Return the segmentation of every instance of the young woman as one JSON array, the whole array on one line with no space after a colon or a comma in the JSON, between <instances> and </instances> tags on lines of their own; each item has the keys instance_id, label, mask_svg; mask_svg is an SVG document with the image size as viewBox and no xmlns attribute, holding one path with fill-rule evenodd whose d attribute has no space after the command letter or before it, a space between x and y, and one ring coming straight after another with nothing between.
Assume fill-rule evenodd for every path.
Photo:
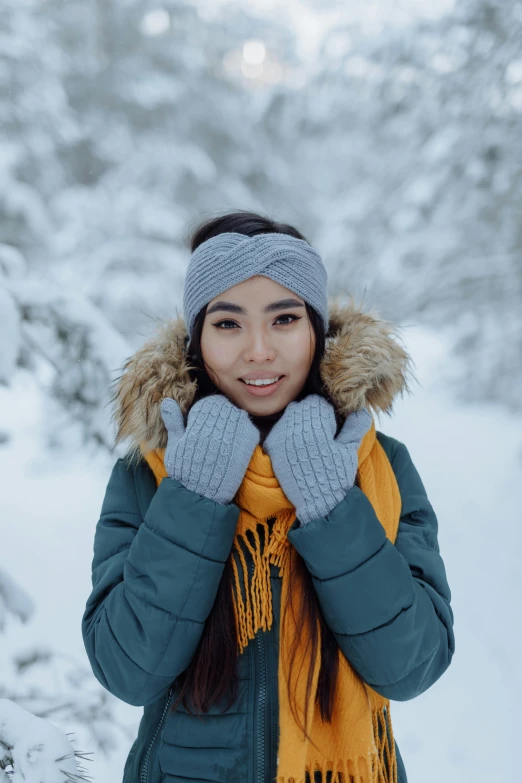
<instances>
[{"instance_id":1,"label":"young woman","mask_svg":"<svg viewBox=\"0 0 522 783\"><path fill-rule=\"evenodd\" d=\"M408 389L409 357L396 339L398 329L355 307L327 300L327 273L320 256L296 229L248 211L207 220L193 235L183 298L184 315L160 324L155 336L126 361L113 396L117 441L128 440L131 448L113 466L95 533L91 591L82 620L83 639L94 674L106 689L128 704L145 707L138 733L125 765L122 783L406 783L407 777L393 733L389 701L413 699L434 684L450 665L455 646L450 591L438 543L436 516L405 445L377 430L371 412L390 412L394 398Z\"/></svg>"}]
</instances>

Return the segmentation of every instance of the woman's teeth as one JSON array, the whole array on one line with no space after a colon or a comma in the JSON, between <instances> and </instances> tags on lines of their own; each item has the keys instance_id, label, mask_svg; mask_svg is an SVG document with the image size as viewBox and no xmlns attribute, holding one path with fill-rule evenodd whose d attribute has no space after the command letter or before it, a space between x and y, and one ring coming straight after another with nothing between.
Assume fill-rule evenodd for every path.
<instances>
[{"instance_id":1,"label":"woman's teeth","mask_svg":"<svg viewBox=\"0 0 522 783\"><path fill-rule=\"evenodd\" d=\"M249 385L253 385L260 386L269 385L278 381L281 376L277 376L277 377L270 379L247 380L243 381Z\"/></svg>"}]
</instances>

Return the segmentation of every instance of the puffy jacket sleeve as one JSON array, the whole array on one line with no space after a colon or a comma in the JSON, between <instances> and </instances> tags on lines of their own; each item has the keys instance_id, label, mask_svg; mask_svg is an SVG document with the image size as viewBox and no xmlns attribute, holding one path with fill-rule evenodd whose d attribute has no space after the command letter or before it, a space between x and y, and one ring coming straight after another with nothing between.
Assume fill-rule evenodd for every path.
<instances>
[{"instance_id":1,"label":"puffy jacket sleeve","mask_svg":"<svg viewBox=\"0 0 522 783\"><path fill-rule=\"evenodd\" d=\"M420 477L404 444L389 438L395 445L391 460L402 498L402 508L396 545L389 540L368 499L359 487L354 486L326 518L317 519L300 528L297 519L288 535L311 573L323 616L346 658L367 684L386 698L403 701L414 698L428 689L449 667L455 648L451 595L438 543L438 521Z\"/></svg>"},{"instance_id":2,"label":"puffy jacket sleeve","mask_svg":"<svg viewBox=\"0 0 522 783\"><path fill-rule=\"evenodd\" d=\"M92 563L92 588L82 619L82 634L87 654L95 676L106 689L129 705L142 706L152 703L168 690L171 683L190 663L201 637L205 621L213 605L225 563L231 550L239 513L238 507L232 504L225 506L189 490L174 478L163 478L142 517L135 484L137 470L150 470L144 462L136 468L129 468L124 459L118 459L108 482L94 539L94 555Z\"/></svg>"}]
</instances>

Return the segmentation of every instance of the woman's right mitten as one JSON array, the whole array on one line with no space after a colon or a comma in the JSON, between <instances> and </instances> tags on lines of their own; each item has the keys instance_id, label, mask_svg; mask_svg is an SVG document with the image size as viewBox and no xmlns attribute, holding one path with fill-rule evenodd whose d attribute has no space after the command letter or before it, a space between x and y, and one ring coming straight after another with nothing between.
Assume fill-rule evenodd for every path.
<instances>
[{"instance_id":1,"label":"woman's right mitten","mask_svg":"<svg viewBox=\"0 0 522 783\"><path fill-rule=\"evenodd\" d=\"M260 431L252 422L246 410L237 407L224 395L212 394L197 401L189 410L186 429L178 402L170 398L163 399L161 405L161 416L169 434L164 460L168 476L176 479L189 489L224 505L229 504L235 495L243 479L254 450L260 439Z\"/></svg>"}]
</instances>

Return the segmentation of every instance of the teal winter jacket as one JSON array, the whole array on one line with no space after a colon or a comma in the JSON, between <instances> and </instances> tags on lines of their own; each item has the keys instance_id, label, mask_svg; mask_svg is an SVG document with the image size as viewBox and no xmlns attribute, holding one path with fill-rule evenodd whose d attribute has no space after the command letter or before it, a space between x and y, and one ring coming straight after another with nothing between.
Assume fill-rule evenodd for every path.
<instances>
[{"instance_id":1,"label":"teal winter jacket","mask_svg":"<svg viewBox=\"0 0 522 783\"><path fill-rule=\"evenodd\" d=\"M236 702L223 713L219 703L203 716L192 715L180 704L171 711L177 692L177 679L192 660L216 596L223 569L232 547L240 509L233 503L221 505L184 487L177 479L164 478L158 486L148 463L117 459L109 479L94 537L92 587L81 622L84 644L94 675L107 690L128 704L145 708L123 772L122 783L275 783L278 743L278 656L281 583L277 567L271 566L274 621L269 631L259 631L236 662L240 690ZM389 541L366 495L355 485L329 514L300 527L298 518L287 535L311 574L322 614L348 661L366 683L389 700L408 701L429 689L449 667L455 648L451 595L439 546L437 518L405 444L377 430L377 436L393 466L403 503L396 543ZM166 445L156 399L175 395L174 385L158 396L154 379L161 376L157 369L158 349L178 371L177 382L184 393L189 387L183 372L183 353L172 355L172 334L183 325L178 320L129 359L117 394L119 434L152 447ZM386 410L391 403L390 390L400 391L404 382L405 357L382 321L346 308L332 321L338 346L345 347L344 357L357 369L357 327L369 325L377 356L384 341L391 368L385 376L380 356L365 389L377 409ZM407 783L406 771L396 742L399 783ZM176 351L182 352L187 339L180 340ZM153 392L142 381L152 379ZM338 361L333 370L339 378Z\"/></svg>"}]
</instances>

